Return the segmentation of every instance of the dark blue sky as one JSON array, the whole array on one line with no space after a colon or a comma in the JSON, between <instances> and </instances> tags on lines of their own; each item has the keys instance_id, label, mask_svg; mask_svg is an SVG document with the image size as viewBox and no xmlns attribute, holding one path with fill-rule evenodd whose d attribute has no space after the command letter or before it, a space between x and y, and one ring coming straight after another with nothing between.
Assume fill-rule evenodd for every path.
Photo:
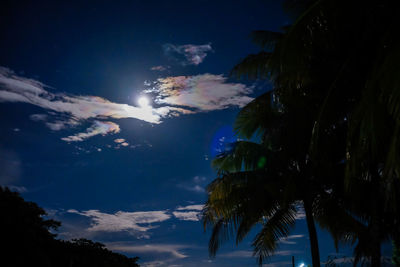
<instances>
[{"instance_id":1,"label":"dark blue sky","mask_svg":"<svg viewBox=\"0 0 400 267\"><path fill-rule=\"evenodd\" d=\"M215 259L209 259L207 251L209 232L204 233L198 213L206 198L205 186L217 176L210 165L212 158L227 142L235 140L231 126L240 107L268 88L269 86L228 79L229 70L244 57L259 50L249 39L250 32L258 29L278 30L288 22L279 1L199 1L10 1L2 5L0 12L0 166L0 183L21 192L23 197L44 207L52 218L62 221L63 225L58 232L60 238L86 237L106 244L110 248L130 256L140 256L143 266L256 266L256 261L251 256L250 242L253 234L237 248L231 241L225 244ZM305 222L300 213L298 224L289 239L282 241L281 248L268 266L284 266L294 254L297 261L311 262ZM326 233L320 233L321 260L334 253L332 242ZM151 104L142 106L137 103L139 96L146 96Z\"/></svg>"}]
</instances>

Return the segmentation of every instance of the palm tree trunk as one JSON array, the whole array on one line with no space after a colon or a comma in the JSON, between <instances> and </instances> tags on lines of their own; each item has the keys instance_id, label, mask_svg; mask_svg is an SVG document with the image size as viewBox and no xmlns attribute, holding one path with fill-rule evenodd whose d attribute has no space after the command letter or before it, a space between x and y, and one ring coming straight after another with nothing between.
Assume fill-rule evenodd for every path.
<instances>
[{"instance_id":1,"label":"palm tree trunk","mask_svg":"<svg viewBox=\"0 0 400 267\"><path fill-rule=\"evenodd\" d=\"M317 234L312 212L311 201L310 203L307 199L303 201L306 215L306 219L309 235L311 249L312 259L312 266L315 267L320 267L320 260L318 242Z\"/></svg>"},{"instance_id":2,"label":"palm tree trunk","mask_svg":"<svg viewBox=\"0 0 400 267\"><path fill-rule=\"evenodd\" d=\"M371 266L378 267L382 266L381 265L381 258L380 243L378 242L374 242L377 244L374 244L374 249L373 254L371 258Z\"/></svg>"},{"instance_id":3,"label":"palm tree trunk","mask_svg":"<svg viewBox=\"0 0 400 267\"><path fill-rule=\"evenodd\" d=\"M379 190L381 186L380 183L380 177L376 170L379 168L374 166L376 168L371 168L373 189L374 188L377 190L375 194L373 194L372 211L372 216L370 224L372 241L372 247L373 249L371 257L371 266L377 267L381 267L381 250L380 237L381 229L382 225L379 218L382 218L382 208L383 206L380 198L380 194Z\"/></svg>"}]
</instances>

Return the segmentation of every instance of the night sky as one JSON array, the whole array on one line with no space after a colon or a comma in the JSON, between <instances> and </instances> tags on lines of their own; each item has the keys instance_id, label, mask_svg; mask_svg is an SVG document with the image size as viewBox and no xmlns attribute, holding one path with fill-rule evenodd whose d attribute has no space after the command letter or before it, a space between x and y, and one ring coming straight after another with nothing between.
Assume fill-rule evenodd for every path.
<instances>
[{"instance_id":1,"label":"night sky","mask_svg":"<svg viewBox=\"0 0 400 267\"><path fill-rule=\"evenodd\" d=\"M19 192L27 200L36 202L48 212L50 218L61 221L63 226L58 230L58 237L64 239L83 237L104 243L112 250L131 256L139 256L142 266L257 266L250 245L254 232L236 248L233 240L225 244L214 259L209 258L207 248L210 231L204 232L199 213L206 198L205 186L217 177L210 161L236 139L231 127L240 108L270 87L269 83L230 79L229 73L233 66L248 54L257 52L259 48L252 44L249 35L253 30L278 30L291 21L283 12L280 1L198 1L59 1L1 2L0 14L0 184ZM304 216L300 209L296 227L289 238L281 241L280 248L267 266L286 266L294 254L297 264L311 262ZM321 261L336 252L327 232L319 231ZM351 255L351 251L342 248L339 255Z\"/></svg>"}]
</instances>

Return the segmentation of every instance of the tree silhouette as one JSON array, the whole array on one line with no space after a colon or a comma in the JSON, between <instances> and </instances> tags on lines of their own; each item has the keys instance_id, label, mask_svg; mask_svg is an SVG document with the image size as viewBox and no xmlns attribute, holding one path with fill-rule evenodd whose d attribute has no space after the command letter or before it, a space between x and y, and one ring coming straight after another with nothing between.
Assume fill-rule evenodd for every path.
<instances>
[{"instance_id":1,"label":"tree silhouette","mask_svg":"<svg viewBox=\"0 0 400 267\"><path fill-rule=\"evenodd\" d=\"M314 266L319 266L319 255L317 238L312 209L315 199L324 194L324 190L311 174L311 166L307 159L309 146L310 134L307 130L310 126L309 116L302 111L308 104L300 99L294 105L279 103L272 90L257 98L242 109L237 117L235 128L240 137L249 139L256 135L261 139L260 144L248 141L240 141L234 144L232 149L219 155L213 162L219 174L218 178L208 186L209 195L203 212L204 224L213 226L213 231L209 246L211 254L214 255L221 242L236 232L236 243L240 242L254 225L261 224L262 228L253 241L254 253L257 257L259 265L271 255L278 246L280 239L286 237L295 223L296 213L300 205L304 206L312 249L313 262Z\"/></svg>"},{"instance_id":2,"label":"tree silhouette","mask_svg":"<svg viewBox=\"0 0 400 267\"><path fill-rule=\"evenodd\" d=\"M399 267L400 265L400 244L395 244L397 243L393 242L393 252L392 263L397 267Z\"/></svg>"},{"instance_id":3,"label":"tree silhouette","mask_svg":"<svg viewBox=\"0 0 400 267\"><path fill-rule=\"evenodd\" d=\"M277 151L284 153L283 164L266 167L282 166L276 173L282 175L290 169L289 161L299 174L291 173L298 183L306 185L308 200L312 209L308 214L317 219L320 224L331 232L336 242L350 242L355 245L355 264L363 257L369 258L373 267L381 265L380 243L390 239L400 240L400 152L399 148L400 110L400 88L398 63L400 58L400 38L397 32L400 25L397 18L399 7L394 1L365 1L361 4L357 1L315 0L285 1L292 12L294 22L279 33L259 31L253 33L253 40L264 49L258 54L250 55L233 69L233 74L239 77L270 79L274 86L272 97L276 103L276 110L285 114L281 120L282 128L277 127L268 104L257 108L244 107L249 111L246 116L238 115L237 124L242 125L247 136L262 129L262 145L270 150L278 145ZM219 211L221 205L228 203L230 188L225 195L216 190L215 197L217 203L212 203L214 186L210 185L208 206L204 213L214 215L207 220L218 230L217 218L227 218L237 230L238 215ZM313 266L319 266L319 258L313 255ZM266 162L276 162L266 152ZM310 244L315 252L317 246ZM235 205L242 206L239 200ZM266 143L265 134L270 141ZM211 205L216 205L214 212ZM260 215L262 219L269 217ZM218 169L225 171L223 166ZM249 152L246 157L254 152Z\"/></svg>"},{"instance_id":4,"label":"tree silhouette","mask_svg":"<svg viewBox=\"0 0 400 267\"><path fill-rule=\"evenodd\" d=\"M27 202L15 192L11 191L7 188L0 187L0 208L1 218L0 222L1 250L0 266L26 266L73 267L94 266L137 267L138 258L129 258L123 255L107 250L103 244L85 239L80 239L69 241L64 241L55 239L56 235L50 232L51 229L55 230L62 224L53 220L44 219L46 212L36 204L32 202Z\"/></svg>"}]
</instances>

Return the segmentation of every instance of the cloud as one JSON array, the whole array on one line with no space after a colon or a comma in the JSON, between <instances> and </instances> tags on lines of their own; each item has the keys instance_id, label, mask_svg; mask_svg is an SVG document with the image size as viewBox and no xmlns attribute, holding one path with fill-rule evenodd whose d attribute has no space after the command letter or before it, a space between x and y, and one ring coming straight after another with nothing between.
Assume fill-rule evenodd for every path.
<instances>
[{"instance_id":1,"label":"cloud","mask_svg":"<svg viewBox=\"0 0 400 267\"><path fill-rule=\"evenodd\" d=\"M60 139L64 140L62 141L72 142L83 141L88 138L101 134L102 135L106 135L110 133L116 133L120 132L120 130L119 125L112 122L106 121L105 122L99 121L94 121L94 124L85 131L87 132L80 133L66 137Z\"/></svg>"},{"instance_id":2,"label":"cloud","mask_svg":"<svg viewBox=\"0 0 400 267\"><path fill-rule=\"evenodd\" d=\"M179 184L177 186L186 190L191 191L198 193L204 193L205 191L206 181L206 177L196 176L189 182L187 182Z\"/></svg>"},{"instance_id":3,"label":"cloud","mask_svg":"<svg viewBox=\"0 0 400 267\"><path fill-rule=\"evenodd\" d=\"M172 212L175 217L180 220L189 221L199 221L201 217L199 212L198 211L194 211L182 212L175 211L173 212Z\"/></svg>"},{"instance_id":4,"label":"cloud","mask_svg":"<svg viewBox=\"0 0 400 267\"><path fill-rule=\"evenodd\" d=\"M31 116L30 114L30 119L36 122L44 122L45 125L49 128L54 131L58 131L69 127L72 126L78 125L79 123L78 121L72 118L63 118L57 119L51 122L49 121L50 119L48 115L46 114L32 114ZM63 116L58 116L61 117Z\"/></svg>"},{"instance_id":5,"label":"cloud","mask_svg":"<svg viewBox=\"0 0 400 267\"><path fill-rule=\"evenodd\" d=\"M302 238L305 236L303 235L290 235L288 236L280 239L279 242L283 244L296 244L297 242L293 240L297 239Z\"/></svg>"},{"instance_id":6,"label":"cloud","mask_svg":"<svg viewBox=\"0 0 400 267\"><path fill-rule=\"evenodd\" d=\"M107 248L113 251L116 251L128 253L147 253L151 254L158 253L164 253L168 254L174 258L186 258L187 256L178 250L186 249L184 248L189 248L189 246L182 245L168 244L157 244L139 245L141 246L136 245L132 245L128 242L113 242L111 243L106 243Z\"/></svg>"},{"instance_id":7,"label":"cloud","mask_svg":"<svg viewBox=\"0 0 400 267\"><path fill-rule=\"evenodd\" d=\"M24 193L28 191L26 187L22 186L8 185L6 186L12 191L14 191L20 193Z\"/></svg>"},{"instance_id":8,"label":"cloud","mask_svg":"<svg viewBox=\"0 0 400 267\"><path fill-rule=\"evenodd\" d=\"M156 95L154 102L160 105L169 105L182 107L186 110L189 109L194 112L203 112L226 109L232 107L242 107L254 99L248 96L248 95L252 93L252 88L240 83L228 83L227 78L222 75L204 74L193 76L176 76L161 78L154 82L152 87L144 91L146 93L152 93Z\"/></svg>"},{"instance_id":9,"label":"cloud","mask_svg":"<svg viewBox=\"0 0 400 267\"><path fill-rule=\"evenodd\" d=\"M117 138L119 139L114 139L114 142L117 143L121 143L125 142L125 139L121 138Z\"/></svg>"},{"instance_id":10,"label":"cloud","mask_svg":"<svg viewBox=\"0 0 400 267\"><path fill-rule=\"evenodd\" d=\"M42 122L54 132L88 122L93 124L84 132L62 138L62 140L69 142L80 141L99 134L103 135L119 131L118 124L109 120L127 118L132 118L155 124L161 123L164 118L209 111L225 109L231 107L241 107L253 99L247 95L252 93L252 89L243 84L237 83L228 83L227 78L222 75L205 74L193 76L181 76L161 78L149 85L152 87L142 92L154 94L156 106L137 107L126 104L115 103L98 96L71 95L63 93L54 93L46 90L47 86L38 81L16 75L13 71L7 68L0 67L0 102L7 102L26 103L43 108L48 114L33 114L29 117L34 121ZM187 47L188 51L203 51L198 49ZM199 188L192 188L198 191Z\"/></svg>"},{"instance_id":11,"label":"cloud","mask_svg":"<svg viewBox=\"0 0 400 267\"><path fill-rule=\"evenodd\" d=\"M148 211L137 211L133 212L123 211L118 211L114 213L108 213L93 209L92 210L80 211L75 209L59 210L54 218L63 222L61 237L69 239L79 237L91 238L106 233L117 233L122 234L127 233L134 236L139 239L145 238L146 239L150 238L150 230L159 227L161 223L175 217L176 219L186 221L199 221L200 215L203 205L195 204L196 205L180 206L172 210ZM90 220L90 224L84 223L81 220L77 223L74 218L71 222L71 217L67 214L75 214L86 217Z\"/></svg>"},{"instance_id":12,"label":"cloud","mask_svg":"<svg viewBox=\"0 0 400 267\"><path fill-rule=\"evenodd\" d=\"M211 44L199 45L193 45L191 44L183 45L163 44L163 48L165 55L179 62L184 66L189 65L198 65L203 62L208 52L212 51Z\"/></svg>"},{"instance_id":13,"label":"cloud","mask_svg":"<svg viewBox=\"0 0 400 267\"><path fill-rule=\"evenodd\" d=\"M203 187L199 185L188 186L182 185L183 186L179 186L189 191L198 192L196 193L201 193L205 192L205 191L204 187Z\"/></svg>"},{"instance_id":14,"label":"cloud","mask_svg":"<svg viewBox=\"0 0 400 267\"><path fill-rule=\"evenodd\" d=\"M297 220L304 220L306 217L305 211L303 206L301 205L303 204L298 204L297 207L297 212L295 218Z\"/></svg>"},{"instance_id":15,"label":"cloud","mask_svg":"<svg viewBox=\"0 0 400 267\"><path fill-rule=\"evenodd\" d=\"M119 211L113 214L105 213L101 212L98 210L91 210L79 212L75 210L71 209L66 212L78 214L86 217L91 218L92 222L90 226L87 230L94 232L116 232L127 231L133 234L140 232L146 232L150 229L155 228L150 224L164 221L169 219L172 215L167 214L167 211L151 211L129 212Z\"/></svg>"},{"instance_id":16,"label":"cloud","mask_svg":"<svg viewBox=\"0 0 400 267\"><path fill-rule=\"evenodd\" d=\"M76 125L79 123L73 120L64 121L60 120L57 120L53 122L46 122L45 125L49 128L54 131L58 131L66 128L70 126Z\"/></svg>"},{"instance_id":17,"label":"cloud","mask_svg":"<svg viewBox=\"0 0 400 267\"><path fill-rule=\"evenodd\" d=\"M178 206L176 209L176 211L172 212L175 217L180 220L189 221L198 221L202 218L201 217L200 211L203 209L204 205L190 205L186 206Z\"/></svg>"},{"instance_id":18,"label":"cloud","mask_svg":"<svg viewBox=\"0 0 400 267\"><path fill-rule=\"evenodd\" d=\"M253 252L252 251L242 250L236 250L238 251L234 251L218 255L221 257L232 258L240 258L244 257L245 258L249 258L253 256Z\"/></svg>"},{"instance_id":19,"label":"cloud","mask_svg":"<svg viewBox=\"0 0 400 267\"><path fill-rule=\"evenodd\" d=\"M34 121L46 121L48 117L48 115L46 114L32 114L31 116L30 114L30 119Z\"/></svg>"},{"instance_id":20,"label":"cloud","mask_svg":"<svg viewBox=\"0 0 400 267\"><path fill-rule=\"evenodd\" d=\"M145 121L151 123L160 123L162 117L170 116L169 112L175 112L184 113L184 110L177 108L169 107L153 108L146 108L136 107L125 104L114 103L98 96L83 96L69 95L62 93L55 94L45 90L46 86L42 82L27 78L18 76L11 70L0 66L0 102L18 102L31 104L42 108L50 112L55 116L64 118L53 121L49 121L49 115L45 114L33 114L29 117L34 121L41 121L45 122L46 126L55 131L63 129L69 126L76 125L88 119L97 119L87 133L78 134L69 138L64 138L65 141L80 141L88 137L98 134L106 134L103 128L107 125L111 126L110 122L104 122L100 124L99 120L110 119L133 118ZM115 122L109 132L115 132L117 128Z\"/></svg>"},{"instance_id":21,"label":"cloud","mask_svg":"<svg viewBox=\"0 0 400 267\"><path fill-rule=\"evenodd\" d=\"M145 109L124 104L113 103L103 98L96 96L78 96L62 94L63 93L56 94L49 92L44 89L45 85L37 81L15 75L13 71L0 66L0 102L20 102L27 103L47 109L55 112L68 114L77 120L93 118L113 118L117 119L126 118L134 118L153 123L159 123L160 117L156 109Z\"/></svg>"},{"instance_id":22,"label":"cloud","mask_svg":"<svg viewBox=\"0 0 400 267\"><path fill-rule=\"evenodd\" d=\"M189 206L180 207L182 206L177 207L176 210L194 210L201 211L203 209L204 205L187 205Z\"/></svg>"},{"instance_id":23,"label":"cloud","mask_svg":"<svg viewBox=\"0 0 400 267\"><path fill-rule=\"evenodd\" d=\"M150 70L155 71L159 71L161 72L166 70L170 68L169 66L165 66L167 67L160 65L158 66L154 66L150 68Z\"/></svg>"}]
</instances>

